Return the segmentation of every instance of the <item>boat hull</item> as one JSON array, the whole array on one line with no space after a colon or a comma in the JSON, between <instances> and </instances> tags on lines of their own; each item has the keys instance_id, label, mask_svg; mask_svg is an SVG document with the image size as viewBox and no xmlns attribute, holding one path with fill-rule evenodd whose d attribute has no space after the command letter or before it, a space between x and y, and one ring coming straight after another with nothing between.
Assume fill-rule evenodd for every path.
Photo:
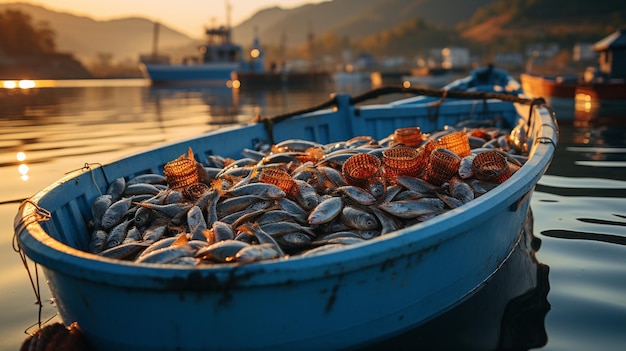
<instances>
[{"instance_id":1,"label":"boat hull","mask_svg":"<svg viewBox=\"0 0 626 351\"><path fill-rule=\"evenodd\" d=\"M615 105L622 106L626 105L626 83L622 80L604 82L600 83L596 82L588 83L582 81L576 76L539 76L528 74L521 74L520 79L523 90L532 97L543 97L555 110L562 111L571 111L578 110L577 105L588 103L592 103L606 105Z\"/></svg>"},{"instance_id":2,"label":"boat hull","mask_svg":"<svg viewBox=\"0 0 626 351\"><path fill-rule=\"evenodd\" d=\"M348 96L338 96L336 108L304 114L274 124L272 134L275 140L299 138L328 143L364 134L381 140L398 128L419 125L425 133L468 118L505 118L511 123L528 117L532 140L531 156L525 165L506 182L479 198L427 221L341 250L310 257L293 257L244 265L228 264L193 268L123 262L86 253L88 242L89 204L109 185L109 180L151 172L160 173L164 164L193 148L199 161L211 153L236 158L239 151L271 136L262 123L231 127L127 157L92 170L71 174L40 192L22 206L14 224L20 247L28 257L42 266L62 319L67 324L76 322L95 349L152 350L329 349L355 348L395 335L430 320L472 294L492 275L510 254L522 231L534 187L549 165L556 141L556 127L549 111L538 106L522 106L500 101L450 101L438 107L439 118L432 118L431 105L409 100L388 104L357 107L350 104ZM41 208L51 212L52 220L43 221Z\"/></svg>"},{"instance_id":3,"label":"boat hull","mask_svg":"<svg viewBox=\"0 0 626 351\"><path fill-rule=\"evenodd\" d=\"M239 65L235 63L196 64L184 65L162 64L154 63L144 63L139 66L145 77L149 79L153 85L192 84L207 84L224 85L233 78L233 74L237 71Z\"/></svg>"}]
</instances>

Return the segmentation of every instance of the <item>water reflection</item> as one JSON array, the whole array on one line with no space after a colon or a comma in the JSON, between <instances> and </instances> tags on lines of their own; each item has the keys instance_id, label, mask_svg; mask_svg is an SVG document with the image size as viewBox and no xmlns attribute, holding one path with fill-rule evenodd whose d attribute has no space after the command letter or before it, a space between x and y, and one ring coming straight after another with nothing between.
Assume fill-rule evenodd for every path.
<instances>
[{"instance_id":1,"label":"water reflection","mask_svg":"<svg viewBox=\"0 0 626 351\"><path fill-rule=\"evenodd\" d=\"M525 350L545 346L548 339L545 327L545 318L551 307L547 297L550 289L548 266L538 262L535 255L540 248L542 242L533 235L533 216L530 210L524 227L520 235L521 239L511 255L503 265L474 295L438 317L404 334L364 349L363 351L423 349L430 350Z\"/></svg>"},{"instance_id":2,"label":"water reflection","mask_svg":"<svg viewBox=\"0 0 626 351\"><path fill-rule=\"evenodd\" d=\"M158 86L153 86L149 87L146 101L154 103L156 114L161 119L164 109L164 104L174 104L203 105L208 108L204 111L209 117L207 123L217 125L230 124L235 123L240 112L239 89L223 85L225 86L170 86L166 87ZM200 104L193 100L200 100Z\"/></svg>"}]
</instances>

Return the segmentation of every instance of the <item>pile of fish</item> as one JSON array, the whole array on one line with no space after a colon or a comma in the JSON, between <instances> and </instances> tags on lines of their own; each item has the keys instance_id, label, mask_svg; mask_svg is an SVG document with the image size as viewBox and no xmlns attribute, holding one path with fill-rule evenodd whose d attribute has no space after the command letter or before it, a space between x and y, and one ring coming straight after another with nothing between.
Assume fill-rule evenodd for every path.
<instances>
[{"instance_id":1,"label":"pile of fish","mask_svg":"<svg viewBox=\"0 0 626 351\"><path fill-rule=\"evenodd\" d=\"M313 255L358 243L422 222L469 202L499 185L504 179L497 180L477 177L475 159L488 153L505 160L508 174L514 173L524 162L527 142L523 128L517 127L509 133L494 127L466 127L449 127L437 133L419 135L419 145L406 146L392 135L379 141L367 136L356 137L350 140L324 145L304 140L286 140L274 145L260 145L252 149L242 150L242 158L235 160L213 155L202 161L195 160L192 150L171 163L184 161L193 167L159 174L141 174L130 179L118 178L109 185L106 193L96 198L91 207L93 218L89 252L105 257L142 263L197 265L218 264L240 264L273 259ZM378 166L379 173L366 177L367 183L358 183L346 176L348 160L357 155L373 155L375 160L383 160L386 150L400 147L418 150L425 167L417 170L415 174L393 174ZM424 180L434 152L442 153L456 164L454 174L434 184ZM460 156L440 145L442 138L453 133L466 134L472 152L468 155ZM496 175L498 171L482 169Z\"/></svg>"}]
</instances>

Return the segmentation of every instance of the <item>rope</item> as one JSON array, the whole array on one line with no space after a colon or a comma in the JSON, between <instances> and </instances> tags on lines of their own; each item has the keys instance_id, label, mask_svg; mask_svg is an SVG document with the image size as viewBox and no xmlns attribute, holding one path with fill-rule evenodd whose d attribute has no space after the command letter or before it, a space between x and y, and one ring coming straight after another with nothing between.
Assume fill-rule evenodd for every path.
<instances>
[{"instance_id":1,"label":"rope","mask_svg":"<svg viewBox=\"0 0 626 351\"><path fill-rule=\"evenodd\" d=\"M34 263L34 274L31 272L26 255L22 250L17 239L18 231L16 228L13 237L12 245L14 251L19 254L20 258L27 273L36 299L36 303L38 306L38 321L36 325L41 329L42 323L42 312L43 306L41 298L39 279L39 272L37 263ZM25 199L20 206L20 210L25 204L29 203L34 206L35 210L24 219L22 219L22 222L19 227L24 228L33 223L37 222L48 221L51 217L51 213L47 210L41 207L36 203L29 199ZM28 331L30 327L24 331L29 335Z\"/></svg>"},{"instance_id":2,"label":"rope","mask_svg":"<svg viewBox=\"0 0 626 351\"><path fill-rule=\"evenodd\" d=\"M302 109L271 117L265 118L261 116L257 116L252 122L264 122L266 130L271 144L274 144L273 131L273 127L274 125L292 117L299 115L317 111L325 109L336 105L336 97L333 98L314 106L304 109Z\"/></svg>"},{"instance_id":3,"label":"rope","mask_svg":"<svg viewBox=\"0 0 626 351\"><path fill-rule=\"evenodd\" d=\"M393 94L411 94L419 96L438 97L442 99L431 105L437 107L434 115L436 119L438 115L438 108L447 98L468 99L480 99L484 100L493 99L534 106L540 104L547 106L544 98L532 99L525 98L515 95L500 93L478 92L472 92L457 90L450 90L422 88L415 88L399 86L383 86L350 98L349 103L354 105L386 95ZM252 122L263 122L268 135L269 143L274 144L274 136L273 129L274 125L290 118L296 116L317 111L337 105L337 99L334 97L315 106L271 117L267 117L257 116ZM533 109L531 107L531 114Z\"/></svg>"},{"instance_id":4,"label":"rope","mask_svg":"<svg viewBox=\"0 0 626 351\"><path fill-rule=\"evenodd\" d=\"M529 104L533 99L523 98L515 95L499 93L477 92L472 92L457 90L429 89L427 88L409 88L401 86L384 86L356 96L350 99L350 104L356 104L385 95L392 94L411 94L421 96L425 96L447 98L484 99L497 99L516 103Z\"/></svg>"}]
</instances>

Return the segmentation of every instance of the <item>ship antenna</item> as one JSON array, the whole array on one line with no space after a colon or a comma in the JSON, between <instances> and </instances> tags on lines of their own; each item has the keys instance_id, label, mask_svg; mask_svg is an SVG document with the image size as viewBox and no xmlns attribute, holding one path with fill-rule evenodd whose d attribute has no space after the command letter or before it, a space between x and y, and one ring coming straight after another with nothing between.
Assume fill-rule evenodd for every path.
<instances>
[{"instance_id":1,"label":"ship antenna","mask_svg":"<svg viewBox=\"0 0 626 351\"><path fill-rule=\"evenodd\" d=\"M227 42L230 42L231 40L231 6L230 1L226 0L225 2L226 14L226 29L228 34L227 35Z\"/></svg>"}]
</instances>

